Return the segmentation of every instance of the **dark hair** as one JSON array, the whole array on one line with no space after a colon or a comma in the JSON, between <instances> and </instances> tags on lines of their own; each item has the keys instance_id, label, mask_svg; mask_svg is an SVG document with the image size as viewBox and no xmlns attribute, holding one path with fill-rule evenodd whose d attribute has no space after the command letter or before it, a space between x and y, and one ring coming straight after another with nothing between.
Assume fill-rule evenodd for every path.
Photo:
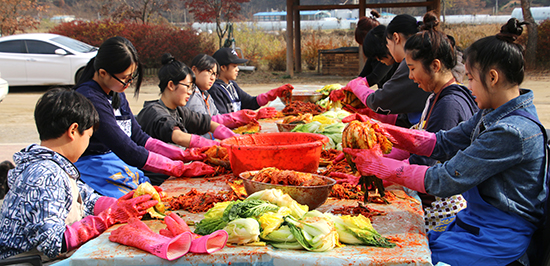
<instances>
[{"instance_id":1,"label":"dark hair","mask_svg":"<svg viewBox=\"0 0 550 266\"><path fill-rule=\"evenodd\" d=\"M76 91L63 88L54 88L47 91L37 102L34 112L35 122L39 135L41 141L59 138L64 134L73 123L77 123L80 135L89 128L94 127L94 132L99 122L99 115L91 102L84 96Z\"/></svg>"},{"instance_id":2,"label":"dark hair","mask_svg":"<svg viewBox=\"0 0 550 266\"><path fill-rule=\"evenodd\" d=\"M457 55L452 41L444 34L436 29L439 23L438 19L433 12L429 12L424 15L423 22L421 27L422 31L417 33L409 38L406 42L404 47L405 51L409 53L413 60L421 61L424 68L427 72L431 72L430 64L436 59L440 60L443 65L446 69L451 70L457 63Z\"/></svg>"},{"instance_id":3,"label":"dark hair","mask_svg":"<svg viewBox=\"0 0 550 266\"><path fill-rule=\"evenodd\" d=\"M394 17L388 25L386 29L386 38L392 40L394 33L400 33L404 35L407 40L411 35L415 34L419 31L419 27L422 23L417 21L413 16L406 14L402 14Z\"/></svg>"},{"instance_id":4,"label":"dark hair","mask_svg":"<svg viewBox=\"0 0 550 266\"><path fill-rule=\"evenodd\" d=\"M377 11L373 10L372 9L370 13L371 15L370 17L364 16L359 19L357 23L357 26L355 32L355 38L356 42L362 45L364 39L367 34L367 33L380 24L380 23L375 19L380 17L380 15Z\"/></svg>"},{"instance_id":5,"label":"dark hair","mask_svg":"<svg viewBox=\"0 0 550 266\"><path fill-rule=\"evenodd\" d=\"M15 165L11 162L7 160L6 160L0 163L0 199L3 199L9 190L7 179L8 174L9 170L14 169Z\"/></svg>"},{"instance_id":6,"label":"dark hair","mask_svg":"<svg viewBox=\"0 0 550 266\"><path fill-rule=\"evenodd\" d=\"M158 73L159 83L159 87L162 94L167 86L169 81L172 81L173 83L177 83L182 80L183 80L189 75L191 75L193 84L195 81L195 75L187 65L177 60L169 53L162 54L161 62L163 66L160 69Z\"/></svg>"},{"instance_id":7,"label":"dark hair","mask_svg":"<svg viewBox=\"0 0 550 266\"><path fill-rule=\"evenodd\" d=\"M205 54L200 54L196 56L195 56L192 61L191 63L191 67L195 66L199 72L201 72L205 70L209 70L215 68L217 73L221 72L220 71L220 66L216 59L209 55Z\"/></svg>"},{"instance_id":8,"label":"dark hair","mask_svg":"<svg viewBox=\"0 0 550 266\"><path fill-rule=\"evenodd\" d=\"M386 25L379 25L370 31L365 37L363 44L363 51L364 55L368 58L380 59L390 55L389 51L386 45L387 42L385 37Z\"/></svg>"},{"instance_id":9,"label":"dark hair","mask_svg":"<svg viewBox=\"0 0 550 266\"><path fill-rule=\"evenodd\" d=\"M523 47L514 41L522 34L523 30L522 25L528 24L524 22L519 22L516 18L511 18L501 29L498 35L485 37L473 43L470 47L466 49L465 54L466 65L471 69L477 69L483 85L486 89L487 87L485 75L489 72L491 68L495 68L504 73L505 77L510 83L518 85L522 83L524 78L525 64L523 54Z\"/></svg>"},{"instance_id":10,"label":"dark hair","mask_svg":"<svg viewBox=\"0 0 550 266\"><path fill-rule=\"evenodd\" d=\"M107 39L107 40L101 44L96 56L89 61L84 71L75 88L79 86L79 85L92 79L95 72L99 71L99 69L103 69L108 73L113 75L121 73L127 69L133 63L137 63L137 78L134 96L138 96L142 80L142 66L139 60L137 51L130 41L125 38L118 36ZM120 106L120 99L117 92L111 92L113 97L112 104L113 108L118 109Z\"/></svg>"}]
</instances>

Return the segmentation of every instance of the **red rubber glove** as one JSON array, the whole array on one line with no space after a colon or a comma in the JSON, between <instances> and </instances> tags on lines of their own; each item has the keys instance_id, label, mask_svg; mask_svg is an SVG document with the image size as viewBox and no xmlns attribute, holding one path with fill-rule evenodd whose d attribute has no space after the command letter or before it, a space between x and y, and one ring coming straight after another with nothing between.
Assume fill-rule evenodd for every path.
<instances>
[{"instance_id":1,"label":"red rubber glove","mask_svg":"<svg viewBox=\"0 0 550 266\"><path fill-rule=\"evenodd\" d=\"M352 114L342 119L343 124L344 123L348 123L352 121L356 120L360 122L366 122L375 123L374 121L367 116L361 114L355 113Z\"/></svg>"},{"instance_id":2,"label":"red rubber glove","mask_svg":"<svg viewBox=\"0 0 550 266\"><path fill-rule=\"evenodd\" d=\"M398 115L396 114L387 114L389 115L382 114L378 114L368 107L365 108L357 109L354 112L365 115L371 118L381 122L389 124L394 125L397 120Z\"/></svg>"},{"instance_id":3,"label":"red rubber glove","mask_svg":"<svg viewBox=\"0 0 550 266\"><path fill-rule=\"evenodd\" d=\"M240 110L236 112L229 113L223 114L219 114L212 117L212 121L216 122L229 128L236 128L250 123L257 120L257 112L250 110L244 109L246 110Z\"/></svg>"},{"instance_id":4,"label":"red rubber glove","mask_svg":"<svg viewBox=\"0 0 550 266\"><path fill-rule=\"evenodd\" d=\"M190 248L190 252L195 253L206 253L210 254L223 248L226 244L228 237L227 232L223 230L219 230L208 235L202 236L197 234L191 233L194 237ZM189 228L184 220L173 212L171 214L165 217L165 222L168 228L159 230L160 234L170 237L186 232L190 232L190 228Z\"/></svg>"},{"instance_id":5,"label":"red rubber glove","mask_svg":"<svg viewBox=\"0 0 550 266\"><path fill-rule=\"evenodd\" d=\"M258 110L257 113L256 119L269 119L273 118L277 116L277 110L273 107L265 107Z\"/></svg>"},{"instance_id":6,"label":"red rubber glove","mask_svg":"<svg viewBox=\"0 0 550 266\"><path fill-rule=\"evenodd\" d=\"M360 177L361 176L350 175L352 174L347 174L339 172L331 172L330 175L331 177L335 177L337 183L349 183L355 185L357 185L359 181Z\"/></svg>"},{"instance_id":7,"label":"red rubber glove","mask_svg":"<svg viewBox=\"0 0 550 266\"><path fill-rule=\"evenodd\" d=\"M203 137L196 135L192 134L189 146L189 148L197 148L210 147L216 145L220 145L220 143L218 141L207 139Z\"/></svg>"},{"instance_id":8,"label":"red rubber glove","mask_svg":"<svg viewBox=\"0 0 550 266\"><path fill-rule=\"evenodd\" d=\"M180 160L185 162L192 161L200 161L206 158L206 154L201 154L196 152L191 149L186 149L184 150L175 146L166 143L157 139L151 137L147 141L144 147L149 151L151 151L160 154L173 160Z\"/></svg>"},{"instance_id":9,"label":"red rubber glove","mask_svg":"<svg viewBox=\"0 0 550 266\"><path fill-rule=\"evenodd\" d=\"M219 125L215 130L213 133L213 136L217 139L222 140L238 135L223 125Z\"/></svg>"},{"instance_id":10,"label":"red rubber glove","mask_svg":"<svg viewBox=\"0 0 550 266\"><path fill-rule=\"evenodd\" d=\"M190 164L186 165L181 161L173 161L168 158L150 151L148 156L147 161L143 169L147 171L155 172L177 177L192 177L211 174L215 172L214 168L201 162L193 162Z\"/></svg>"},{"instance_id":11,"label":"red rubber glove","mask_svg":"<svg viewBox=\"0 0 550 266\"><path fill-rule=\"evenodd\" d=\"M152 207L159 202L155 200L150 200L152 195L143 195L139 197L132 198L134 191L131 191L120 198L108 208L103 211L96 216L90 215L77 222L67 226L64 234L67 250L72 250L87 242L89 240L96 237L102 233L115 223L124 223L128 221L128 219L136 217L140 219L146 213L148 208Z\"/></svg>"},{"instance_id":12,"label":"red rubber glove","mask_svg":"<svg viewBox=\"0 0 550 266\"><path fill-rule=\"evenodd\" d=\"M259 94L256 98L258 105L262 106L266 105L269 101L273 101L274 100L278 97L282 96L284 91L291 91L295 88L290 84L286 84L284 85L279 87L262 94Z\"/></svg>"},{"instance_id":13,"label":"red rubber glove","mask_svg":"<svg viewBox=\"0 0 550 266\"><path fill-rule=\"evenodd\" d=\"M426 193L424 183L425 176L428 166L420 165L411 165L405 161L400 161L389 158L383 157L380 150L374 149L356 149L344 148L344 152L352 156L358 170L362 175L367 176L374 175L380 179L396 183L417 191L424 193Z\"/></svg>"},{"instance_id":14,"label":"red rubber glove","mask_svg":"<svg viewBox=\"0 0 550 266\"><path fill-rule=\"evenodd\" d=\"M344 159L345 158L345 154L343 152L339 154L332 162L334 164L335 164Z\"/></svg>"},{"instance_id":15,"label":"red rubber glove","mask_svg":"<svg viewBox=\"0 0 550 266\"><path fill-rule=\"evenodd\" d=\"M155 233L144 223L137 219L130 219L127 225L122 226L113 231L109 237L110 241L138 248L164 259L170 260L174 260L183 256L188 252L192 241L192 235L188 232L180 234L172 238Z\"/></svg>"}]
</instances>

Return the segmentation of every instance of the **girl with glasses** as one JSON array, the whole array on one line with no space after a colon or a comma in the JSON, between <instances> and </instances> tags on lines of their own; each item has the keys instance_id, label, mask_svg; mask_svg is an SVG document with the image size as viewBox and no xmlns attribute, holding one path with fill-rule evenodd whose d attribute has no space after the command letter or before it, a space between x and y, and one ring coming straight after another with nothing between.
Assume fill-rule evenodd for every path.
<instances>
[{"instance_id":1,"label":"girl with glasses","mask_svg":"<svg viewBox=\"0 0 550 266\"><path fill-rule=\"evenodd\" d=\"M134 117L126 98L125 91L135 79L136 86L134 95L138 96L142 78L142 67L135 49L131 42L122 37L112 37L104 42L100 47L96 56L90 60L75 90L89 99L97 110L100 118L100 122L97 130L93 135L87 148L83 155L75 164L80 172L82 180L101 194L117 198L136 188L141 183L151 181L142 171L148 171L165 175L191 177L214 173L213 168L201 162L196 162L186 165L185 163L194 160L201 160L205 157L192 150L182 150L152 137L143 131Z\"/></svg>"},{"instance_id":2,"label":"girl with glasses","mask_svg":"<svg viewBox=\"0 0 550 266\"><path fill-rule=\"evenodd\" d=\"M214 145L219 145L219 142L201 137L204 133L212 133L216 139L224 139L235 135L230 129L213 121L209 115L195 112L182 107L186 105L193 92L193 87L194 75L190 68L182 62L177 61L171 54L167 53L162 56L162 68L158 71L159 85L161 93L160 99L151 101L146 101L143 108L136 118L145 132L154 137L168 143L173 143L184 147L195 148L206 147Z\"/></svg>"}]
</instances>

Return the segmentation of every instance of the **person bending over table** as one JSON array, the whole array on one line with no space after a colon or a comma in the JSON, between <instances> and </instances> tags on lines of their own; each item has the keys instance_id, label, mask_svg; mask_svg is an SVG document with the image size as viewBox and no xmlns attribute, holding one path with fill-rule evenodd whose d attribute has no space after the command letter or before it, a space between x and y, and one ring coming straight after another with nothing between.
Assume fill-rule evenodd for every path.
<instances>
[{"instance_id":1,"label":"person bending over table","mask_svg":"<svg viewBox=\"0 0 550 266\"><path fill-rule=\"evenodd\" d=\"M467 76L480 111L471 118L448 131L431 132L405 129L386 124L380 124L395 140L395 146L415 154L446 161L430 167L383 157L380 151L344 149L354 160L362 175L375 175L379 178L400 184L415 190L443 197L462 193L469 205L457 214L456 218L443 232L429 231L428 237L433 263L443 262L452 265L508 265L519 259L524 260L528 257L527 250L535 231L544 224L545 211L548 198L548 182L546 174L546 140L544 128L538 120L536 108L533 103L533 91L519 88L523 80L525 67L521 46L515 42L523 30L517 19L510 19L496 36L485 37L473 43L465 52ZM543 256L539 254L528 259Z\"/></svg>"},{"instance_id":2,"label":"person bending over table","mask_svg":"<svg viewBox=\"0 0 550 266\"><path fill-rule=\"evenodd\" d=\"M228 128L213 121L209 115L198 113L182 107L186 104L193 92L193 73L189 67L183 63L176 60L171 54L167 53L162 56L162 66L158 73L159 83L161 94L160 100L146 101L143 108L136 117L143 130L152 137L156 138L168 143L173 143L183 147L194 148L208 147L214 145L219 145L219 142L198 136L208 132L212 133L215 138L222 140L236 135Z\"/></svg>"},{"instance_id":3,"label":"person bending over table","mask_svg":"<svg viewBox=\"0 0 550 266\"><path fill-rule=\"evenodd\" d=\"M284 96L284 93L293 90L292 85L287 84L256 96L251 96L239 87L235 81L239 73L238 64L246 63L249 60L238 58L236 50L229 48L221 48L212 55L216 59L220 66L219 76L212 87L209 92L212 97L219 112L223 114L235 112L244 109L250 109L255 110L266 105L271 101L275 100L279 96Z\"/></svg>"},{"instance_id":4,"label":"person bending over table","mask_svg":"<svg viewBox=\"0 0 550 266\"><path fill-rule=\"evenodd\" d=\"M88 145L90 139L99 122L98 114L89 100L77 92L61 88L49 89L38 101L34 113L35 121L41 141L40 145L32 144L14 154L14 160L17 164L16 168L10 171L8 177L10 188L5 197L0 214L0 263L6 263L5 259L40 254L44 263L68 257L67 252L75 249L92 238L96 237L114 224L127 222L130 217L142 218L148 208L158 203L148 195L133 198L133 191L118 199L107 197L101 197L90 187L79 180L79 172L73 164L81 155Z\"/></svg>"},{"instance_id":5,"label":"person bending over table","mask_svg":"<svg viewBox=\"0 0 550 266\"><path fill-rule=\"evenodd\" d=\"M100 47L96 56L89 61L80 80L74 89L90 99L99 114L100 122L97 130L90 140L90 144L82 156L75 164L80 172L82 180L103 195L118 198L137 187L141 183L151 181L142 170L170 176L183 177L191 177L214 173L214 168L201 162L196 162L186 165L185 162L204 159L205 155L199 154L194 150L183 150L151 137L144 132L137 122L130 108L124 92L135 79L137 82L134 95L138 95L142 79L142 67L135 49L131 42L122 37L112 37L104 42Z\"/></svg>"},{"instance_id":6,"label":"person bending over table","mask_svg":"<svg viewBox=\"0 0 550 266\"><path fill-rule=\"evenodd\" d=\"M218 62L211 56L204 54L199 54L193 58L191 65L191 70L193 71L195 78L193 85L193 92L184 108L203 114L206 114L212 117L212 121L223 125L229 128L234 128L239 127L260 119L268 118L272 118L278 114L274 107L265 107L255 111L246 109L235 112L223 114L219 112L213 99L210 95L208 91L214 83L220 72L220 68ZM213 134L209 132L201 136L210 139L214 139Z\"/></svg>"}]
</instances>

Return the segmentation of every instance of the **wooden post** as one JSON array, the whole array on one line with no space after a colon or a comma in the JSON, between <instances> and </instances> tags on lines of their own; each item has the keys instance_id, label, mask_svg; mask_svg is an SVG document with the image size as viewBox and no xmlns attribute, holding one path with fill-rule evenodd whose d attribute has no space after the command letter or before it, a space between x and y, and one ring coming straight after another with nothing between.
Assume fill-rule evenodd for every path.
<instances>
[{"instance_id":1,"label":"wooden post","mask_svg":"<svg viewBox=\"0 0 550 266\"><path fill-rule=\"evenodd\" d=\"M295 61L295 72L297 73L301 73L302 71L301 48L301 27L300 23L301 23L300 11L298 8L294 13L294 33L295 41L294 45L295 51L294 55ZM294 0L295 6L299 6L300 4L300 0Z\"/></svg>"},{"instance_id":2,"label":"wooden post","mask_svg":"<svg viewBox=\"0 0 550 266\"><path fill-rule=\"evenodd\" d=\"M359 18L366 15L366 0L359 0Z\"/></svg>"},{"instance_id":3,"label":"wooden post","mask_svg":"<svg viewBox=\"0 0 550 266\"><path fill-rule=\"evenodd\" d=\"M286 55L287 63L286 61L287 74L291 77L295 76L294 75L294 71L293 66L294 66L293 59L293 44L294 40L293 33L293 23L294 19L293 18L294 10L293 5L294 1L292 0L287 0L287 27L286 31L287 35L287 51Z\"/></svg>"},{"instance_id":4,"label":"wooden post","mask_svg":"<svg viewBox=\"0 0 550 266\"><path fill-rule=\"evenodd\" d=\"M431 7L428 7L429 10L426 11L433 11L436 15L437 18L439 18L441 13L441 0L432 0L432 3Z\"/></svg>"}]
</instances>

